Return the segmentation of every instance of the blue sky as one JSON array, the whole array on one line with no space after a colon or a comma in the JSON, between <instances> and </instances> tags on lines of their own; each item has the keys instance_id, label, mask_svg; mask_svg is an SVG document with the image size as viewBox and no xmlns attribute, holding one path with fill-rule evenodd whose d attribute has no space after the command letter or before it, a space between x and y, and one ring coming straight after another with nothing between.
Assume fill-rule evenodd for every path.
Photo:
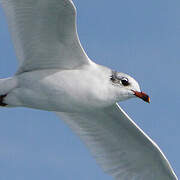
<instances>
[{"instance_id":1,"label":"blue sky","mask_svg":"<svg viewBox=\"0 0 180 180\"><path fill-rule=\"evenodd\" d=\"M179 178L180 176L180 159L179 155L180 149L180 120L179 116L180 98L179 92L180 86L179 80L180 74L180 12L180 0L154 0L150 1L144 0L116 0L112 1L96 0L74 0L78 11L78 30L81 41L89 57L97 63L107 66L118 71L128 73L137 79L141 86L142 90L148 93L151 97L151 104L147 104L138 99L133 99L119 103L132 118L152 139L156 141L167 157ZM2 108L0 112L0 179L5 180L37 180L47 180L51 179L56 180L95 180L99 179L108 180L112 180L112 178L104 174L98 166L78 137L74 135L68 127L52 113L23 108L7 109ZM0 6L0 78L11 76L16 72L17 67L17 63L14 51L4 15Z\"/></svg>"}]
</instances>

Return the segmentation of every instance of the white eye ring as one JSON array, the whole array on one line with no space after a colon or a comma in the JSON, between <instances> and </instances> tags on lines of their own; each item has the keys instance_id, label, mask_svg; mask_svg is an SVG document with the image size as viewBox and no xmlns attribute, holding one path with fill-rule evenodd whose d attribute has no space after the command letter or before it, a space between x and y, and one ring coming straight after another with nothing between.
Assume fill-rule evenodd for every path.
<instances>
[{"instance_id":1,"label":"white eye ring","mask_svg":"<svg viewBox=\"0 0 180 180\"><path fill-rule=\"evenodd\" d=\"M121 83L125 86L128 86L130 84L128 78L124 77L121 79Z\"/></svg>"}]
</instances>

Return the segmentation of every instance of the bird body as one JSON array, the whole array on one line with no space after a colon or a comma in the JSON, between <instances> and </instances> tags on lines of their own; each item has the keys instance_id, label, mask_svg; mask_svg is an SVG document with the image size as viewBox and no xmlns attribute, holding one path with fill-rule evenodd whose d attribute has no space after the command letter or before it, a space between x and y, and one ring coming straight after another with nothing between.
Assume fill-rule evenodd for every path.
<instances>
[{"instance_id":1,"label":"bird body","mask_svg":"<svg viewBox=\"0 0 180 180\"><path fill-rule=\"evenodd\" d=\"M3 101L7 105L12 107L21 106L50 111L67 112L79 112L90 111L91 109L95 110L97 108L103 108L114 104L114 102L121 101L129 98L134 96L133 92L119 91L119 87L113 86L111 80L112 70L106 67L93 63L83 66L77 69L68 70L54 69L37 70L18 74L9 81L10 79L4 84L4 92L1 94L7 94ZM12 83L12 89L7 89ZM137 88L140 92L140 90L137 84ZM8 86L6 91L6 85Z\"/></svg>"},{"instance_id":2,"label":"bird body","mask_svg":"<svg viewBox=\"0 0 180 180\"><path fill-rule=\"evenodd\" d=\"M15 84L15 88L9 89L4 86L4 90L3 94L7 94L6 98L4 98L4 103L8 104L8 106L22 106L51 111L72 112L90 110L91 108L95 109L99 107L105 107L114 103L116 97L110 92L114 90L110 83L111 70L102 66L97 65L93 62L92 65L82 67L78 69L70 70L51 69L49 70L39 70L27 72L22 73L17 75L7 82L5 83L9 86L10 83ZM92 86L97 83L96 87ZM82 79L79 78L82 77Z\"/></svg>"}]
</instances>

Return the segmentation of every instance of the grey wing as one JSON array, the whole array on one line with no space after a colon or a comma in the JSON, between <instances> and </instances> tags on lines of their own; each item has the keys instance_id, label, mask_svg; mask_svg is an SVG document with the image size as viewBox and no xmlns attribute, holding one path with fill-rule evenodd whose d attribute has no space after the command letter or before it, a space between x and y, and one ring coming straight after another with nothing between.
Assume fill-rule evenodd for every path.
<instances>
[{"instance_id":1,"label":"grey wing","mask_svg":"<svg viewBox=\"0 0 180 180\"><path fill-rule=\"evenodd\" d=\"M81 114L77 113L57 113L60 117L64 119L66 123L70 126L83 141L88 147L92 154L103 169L107 173L111 175L117 180L178 180L168 161L159 148L126 114L118 105L114 105L114 106L95 112Z\"/></svg>"},{"instance_id":2,"label":"grey wing","mask_svg":"<svg viewBox=\"0 0 180 180\"><path fill-rule=\"evenodd\" d=\"M77 33L76 26L76 10L71 0L0 0L3 6L5 13L7 17L9 28L11 33L15 48L18 59L20 63L20 67L18 73L26 71L34 70L39 69L49 69L53 68L70 69L78 67L89 63L89 59L81 46Z\"/></svg>"}]
</instances>

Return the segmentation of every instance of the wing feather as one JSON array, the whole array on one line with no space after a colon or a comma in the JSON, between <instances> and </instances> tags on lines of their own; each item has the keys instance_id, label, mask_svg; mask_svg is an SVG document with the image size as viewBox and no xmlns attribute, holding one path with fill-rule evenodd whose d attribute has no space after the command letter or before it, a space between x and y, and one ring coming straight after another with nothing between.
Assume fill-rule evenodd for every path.
<instances>
[{"instance_id":1,"label":"wing feather","mask_svg":"<svg viewBox=\"0 0 180 180\"><path fill-rule=\"evenodd\" d=\"M74 131L78 134L85 144L86 144L97 161L104 170L106 172L110 174L117 180L178 180L170 165L166 158L157 145L136 125L118 105L116 105L107 108L100 111L81 114L77 113L56 113L65 120Z\"/></svg>"},{"instance_id":2,"label":"wing feather","mask_svg":"<svg viewBox=\"0 0 180 180\"><path fill-rule=\"evenodd\" d=\"M88 58L80 44L76 28L76 10L71 0L1 0L8 21L9 29L11 33L15 48L18 59L20 63L19 73L21 72L34 70L39 69L61 68L66 69L70 69L78 67L89 63L90 60Z\"/></svg>"}]
</instances>

